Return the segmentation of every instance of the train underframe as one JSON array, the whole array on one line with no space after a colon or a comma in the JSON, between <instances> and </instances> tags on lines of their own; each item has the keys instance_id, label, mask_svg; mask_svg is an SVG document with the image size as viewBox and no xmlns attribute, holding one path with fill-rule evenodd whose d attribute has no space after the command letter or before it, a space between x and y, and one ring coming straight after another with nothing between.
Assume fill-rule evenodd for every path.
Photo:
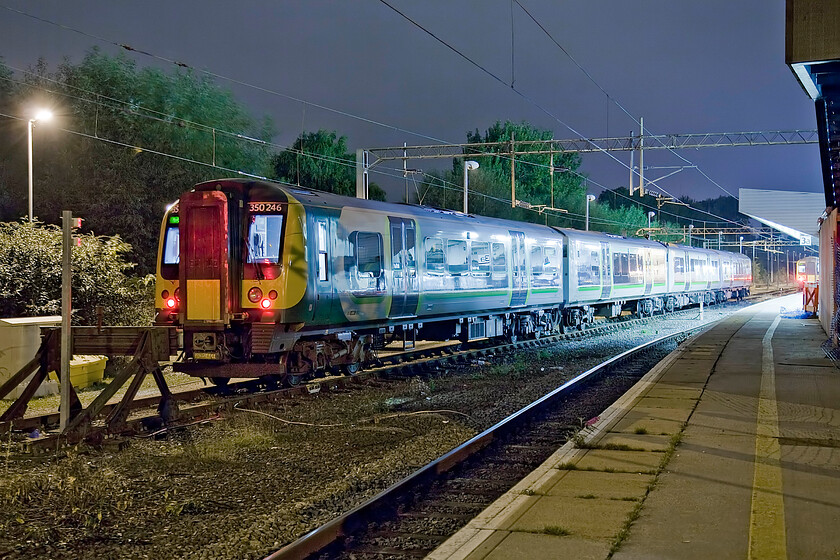
<instances>
[{"instance_id":1,"label":"train underframe","mask_svg":"<svg viewBox=\"0 0 840 560\"><path fill-rule=\"evenodd\" d=\"M175 365L175 369L192 375L210 378L216 384L224 384L231 378L269 376L292 386L306 379L332 373L354 374L365 365L375 362L378 350L393 342L402 342L403 348L412 348L417 340L437 341L458 340L465 342L489 338L515 341L525 338L535 338L583 328L599 317L615 318L627 312L643 318L699 304L712 305L735 299L739 300L749 294L748 287L657 296L633 300L620 300L599 304L536 309L454 318L448 320L404 322L381 327L354 330L311 333L293 331L274 336L271 342L257 334L258 328L252 324L243 323L224 331L210 332L187 331L184 337L193 340L193 357ZM281 351L265 351L279 346ZM277 342L277 336L282 337L283 343Z\"/></svg>"}]
</instances>

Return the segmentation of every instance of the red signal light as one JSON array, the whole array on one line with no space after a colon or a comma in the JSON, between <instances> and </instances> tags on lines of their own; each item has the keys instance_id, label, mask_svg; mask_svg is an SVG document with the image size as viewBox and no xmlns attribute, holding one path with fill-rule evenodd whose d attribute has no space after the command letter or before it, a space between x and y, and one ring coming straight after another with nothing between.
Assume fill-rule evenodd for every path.
<instances>
[{"instance_id":1,"label":"red signal light","mask_svg":"<svg viewBox=\"0 0 840 560\"><path fill-rule=\"evenodd\" d=\"M271 305L271 301L270 300L266 298L267 299L262 299L260 302L260 307L264 309L268 309Z\"/></svg>"}]
</instances>

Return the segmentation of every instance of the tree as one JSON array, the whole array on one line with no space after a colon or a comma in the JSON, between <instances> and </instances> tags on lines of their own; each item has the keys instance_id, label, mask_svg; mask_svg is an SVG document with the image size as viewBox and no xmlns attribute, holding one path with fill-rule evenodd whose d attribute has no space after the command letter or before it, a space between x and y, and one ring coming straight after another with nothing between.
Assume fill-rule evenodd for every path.
<instances>
[{"instance_id":1,"label":"tree","mask_svg":"<svg viewBox=\"0 0 840 560\"><path fill-rule=\"evenodd\" d=\"M114 325L147 325L153 320L153 277L138 278L129 276L135 265L125 260L132 248L118 237L99 237L88 234L74 236L78 243L71 252L73 311L72 319L74 324L97 324L96 307L102 305L104 312L104 323ZM57 226L23 222L0 223L0 317L59 315L61 311L62 261L62 231Z\"/></svg>"},{"instance_id":2,"label":"tree","mask_svg":"<svg viewBox=\"0 0 840 560\"><path fill-rule=\"evenodd\" d=\"M356 196L356 157L347 151L347 137L338 136L336 132L321 129L316 132L304 132L297 138L292 147L276 155L273 160L273 177L278 180L308 188L349 196ZM369 183L369 195L371 199L385 201L385 193L377 184Z\"/></svg>"},{"instance_id":3,"label":"tree","mask_svg":"<svg viewBox=\"0 0 840 560\"><path fill-rule=\"evenodd\" d=\"M86 230L111 235L118 234L132 245L140 273L153 271L161 217L165 206L200 181L234 175L237 170L264 176L269 169L270 153L265 143L246 140L242 137L270 140L272 133L271 121L256 122L234 98L210 79L186 70L168 73L156 68L139 68L125 56L111 57L93 48L77 66L66 61L52 77L41 70L12 96L21 99L32 90L54 90L51 101L58 125L38 127L35 145L35 214L49 222L57 221L61 211L68 208L85 219ZM26 202L24 178L9 185L14 207L0 205L0 220L22 215ZM26 151L18 146L8 152L16 169L26 170ZM60 128L76 131L82 134L61 133Z\"/></svg>"}]
</instances>

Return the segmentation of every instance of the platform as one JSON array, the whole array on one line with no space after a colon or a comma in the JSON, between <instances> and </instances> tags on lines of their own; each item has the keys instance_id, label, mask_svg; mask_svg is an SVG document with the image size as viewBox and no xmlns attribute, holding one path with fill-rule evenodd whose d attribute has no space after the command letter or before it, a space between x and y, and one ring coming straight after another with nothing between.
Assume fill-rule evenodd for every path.
<instances>
[{"instance_id":1,"label":"platform","mask_svg":"<svg viewBox=\"0 0 840 560\"><path fill-rule=\"evenodd\" d=\"M817 319L782 319L779 308L801 309L800 293L745 308L690 340L660 363L577 439L557 451L551 458L427 557L440 560L611 558L617 560L767 558L840 558L840 371L826 358L819 345L827 338Z\"/></svg>"}]
</instances>

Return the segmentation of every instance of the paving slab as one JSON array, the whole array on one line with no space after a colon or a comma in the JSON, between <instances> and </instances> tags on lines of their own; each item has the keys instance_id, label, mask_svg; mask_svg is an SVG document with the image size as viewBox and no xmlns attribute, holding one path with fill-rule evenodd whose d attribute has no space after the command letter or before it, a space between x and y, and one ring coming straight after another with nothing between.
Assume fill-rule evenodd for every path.
<instances>
[{"instance_id":1,"label":"paving slab","mask_svg":"<svg viewBox=\"0 0 840 560\"><path fill-rule=\"evenodd\" d=\"M619 451L599 449L592 449L587 452L576 464L578 470L589 470L625 472L646 472L657 469L662 459L662 453L638 451Z\"/></svg>"},{"instance_id":2,"label":"paving slab","mask_svg":"<svg viewBox=\"0 0 840 560\"><path fill-rule=\"evenodd\" d=\"M672 438L666 435L654 434L644 434L613 432L610 432L597 440L597 445L603 448L611 448L616 449L616 446L625 446L631 450L656 451L662 452L666 450L670 444Z\"/></svg>"},{"instance_id":3,"label":"paving slab","mask_svg":"<svg viewBox=\"0 0 840 560\"><path fill-rule=\"evenodd\" d=\"M615 537L630 513L636 506L636 502L617 499L591 499L585 500L560 496L542 496L539 500L518 518L502 529L518 532L541 533L551 528L560 528L569 532L569 536L591 539L611 539ZM581 505L582 500L585 504Z\"/></svg>"},{"instance_id":4,"label":"paving slab","mask_svg":"<svg viewBox=\"0 0 840 560\"><path fill-rule=\"evenodd\" d=\"M608 539L596 540L577 538L573 536L560 537L548 535L521 533L514 532L509 534L497 547L488 554L480 557L468 556L469 560L532 560L537 558L548 560L560 560L594 558L606 558L612 544Z\"/></svg>"},{"instance_id":5,"label":"paving slab","mask_svg":"<svg viewBox=\"0 0 840 560\"><path fill-rule=\"evenodd\" d=\"M594 471L567 471L566 476L559 480L547 491L547 495L571 497L581 499L580 506L585 508L590 495L600 499L611 499L638 498L644 495L653 479L653 475L634 473L610 473Z\"/></svg>"}]
</instances>

